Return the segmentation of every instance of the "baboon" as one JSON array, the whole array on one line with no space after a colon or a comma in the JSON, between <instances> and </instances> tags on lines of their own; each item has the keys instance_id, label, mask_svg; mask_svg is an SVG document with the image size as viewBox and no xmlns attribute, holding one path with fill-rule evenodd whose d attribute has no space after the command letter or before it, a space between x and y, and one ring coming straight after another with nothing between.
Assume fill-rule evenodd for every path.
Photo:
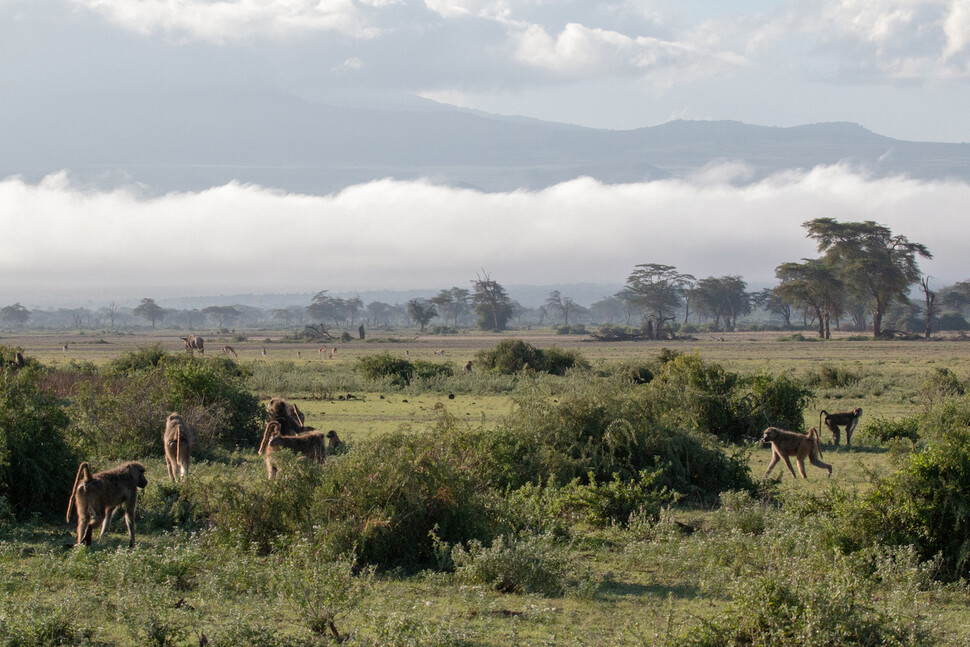
<instances>
[{"instance_id":1,"label":"baboon","mask_svg":"<svg viewBox=\"0 0 970 647\"><path fill-rule=\"evenodd\" d=\"M261 352L262 356L264 356L264 358L267 354L267 351L265 347L262 347Z\"/></svg>"},{"instance_id":2,"label":"baboon","mask_svg":"<svg viewBox=\"0 0 970 647\"><path fill-rule=\"evenodd\" d=\"M771 444L773 454L772 459L765 473L766 478L782 457L793 476L797 478L788 456L795 455L801 477L807 478L804 467L804 461L807 456L812 465L823 469L827 469L830 477L832 472L832 466L821 461L821 448L819 443L817 429L813 426L807 435L795 432L782 430L774 427L768 427L764 432L762 442Z\"/></svg>"},{"instance_id":3,"label":"baboon","mask_svg":"<svg viewBox=\"0 0 970 647\"><path fill-rule=\"evenodd\" d=\"M68 507L67 519L69 523L72 508L76 508L78 516L77 537L77 545L91 545L93 528L98 522L102 524L99 542L103 539L116 511L124 505L124 515L129 537L129 547L134 547L134 516L139 488L143 489L148 485L144 466L138 462L129 462L114 468L91 475L89 462L82 462L79 466Z\"/></svg>"},{"instance_id":4,"label":"baboon","mask_svg":"<svg viewBox=\"0 0 970 647\"><path fill-rule=\"evenodd\" d=\"M824 410L820 411L820 428L823 423L833 434L835 446L840 444L840 426L845 427L846 439L847 446L851 446L851 436L858 423L863 411L861 407L858 407L851 411L831 413L831 414Z\"/></svg>"},{"instance_id":5,"label":"baboon","mask_svg":"<svg viewBox=\"0 0 970 647\"><path fill-rule=\"evenodd\" d=\"M332 359L336 357L337 351L337 347L335 346L331 348L330 353L330 359Z\"/></svg>"},{"instance_id":6,"label":"baboon","mask_svg":"<svg viewBox=\"0 0 970 647\"><path fill-rule=\"evenodd\" d=\"M271 456L280 449L287 449L320 463L325 462L327 457L327 435L319 431L312 431L290 436L281 435L279 423L271 420L267 423L258 453L265 456L268 478L273 479L278 472L278 468Z\"/></svg>"},{"instance_id":7,"label":"baboon","mask_svg":"<svg viewBox=\"0 0 970 647\"><path fill-rule=\"evenodd\" d=\"M280 434L286 436L298 434L312 429L305 426L305 417L295 404L288 403L282 398L275 397L271 399L268 405L269 419L280 424Z\"/></svg>"},{"instance_id":8,"label":"baboon","mask_svg":"<svg viewBox=\"0 0 970 647\"><path fill-rule=\"evenodd\" d=\"M222 348L222 352L225 354L229 354L231 353L234 357L238 357L238 355L236 351L232 346L228 345L227 345Z\"/></svg>"},{"instance_id":9,"label":"baboon","mask_svg":"<svg viewBox=\"0 0 970 647\"><path fill-rule=\"evenodd\" d=\"M473 362L470 360L463 365L462 371L465 373L470 373L472 372L472 368Z\"/></svg>"},{"instance_id":10,"label":"baboon","mask_svg":"<svg viewBox=\"0 0 970 647\"><path fill-rule=\"evenodd\" d=\"M194 353L194 350L199 350L200 354L204 354L204 339L201 337L191 333L186 337L179 337L184 341L186 350Z\"/></svg>"},{"instance_id":11,"label":"baboon","mask_svg":"<svg viewBox=\"0 0 970 647\"><path fill-rule=\"evenodd\" d=\"M26 367L26 360L24 356L20 351L16 351L13 360L10 362L14 369L20 369Z\"/></svg>"},{"instance_id":12,"label":"baboon","mask_svg":"<svg viewBox=\"0 0 970 647\"><path fill-rule=\"evenodd\" d=\"M336 430L331 430L327 432L326 437L327 437L328 453L333 453L342 443L337 434Z\"/></svg>"},{"instance_id":13,"label":"baboon","mask_svg":"<svg viewBox=\"0 0 970 647\"><path fill-rule=\"evenodd\" d=\"M68 343L64 343L62 347L63 352L68 352L69 348L69 344Z\"/></svg>"},{"instance_id":14,"label":"baboon","mask_svg":"<svg viewBox=\"0 0 970 647\"><path fill-rule=\"evenodd\" d=\"M182 480L187 477L191 448L193 441L190 429L179 413L173 412L166 418L166 425L163 435L163 440L166 466L169 475L173 482Z\"/></svg>"}]
</instances>

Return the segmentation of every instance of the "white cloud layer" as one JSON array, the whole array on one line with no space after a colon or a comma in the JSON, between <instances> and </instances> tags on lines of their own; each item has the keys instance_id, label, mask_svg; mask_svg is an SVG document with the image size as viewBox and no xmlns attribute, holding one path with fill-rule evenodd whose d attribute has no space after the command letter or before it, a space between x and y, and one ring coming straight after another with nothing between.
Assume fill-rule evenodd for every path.
<instances>
[{"instance_id":1,"label":"white cloud layer","mask_svg":"<svg viewBox=\"0 0 970 647\"><path fill-rule=\"evenodd\" d=\"M101 14L126 29L147 35L158 32L189 38L219 43L257 37L287 37L296 34L319 32L336 32L359 38L370 38L379 35L380 29L372 22L371 11L393 4L394 0L118 0L70 0L76 4Z\"/></svg>"},{"instance_id":2,"label":"white cloud layer","mask_svg":"<svg viewBox=\"0 0 970 647\"><path fill-rule=\"evenodd\" d=\"M751 284L771 284L776 265L816 254L801 225L811 218L826 216L842 220L875 220L929 248L936 258L921 265L940 284L968 278L963 241L970 239L970 223L963 215L970 200L970 186L962 183L925 183L901 178L870 180L840 166L779 175L749 186L725 183L743 169L710 170L694 179L607 186L585 177L544 190L489 194L420 182L378 181L324 196L286 194L261 187L232 183L200 192L146 197L133 188L99 192L74 185L63 172L32 185L15 176L0 182L0 229L11 244L0 258L0 304L55 295L74 294L74 304L85 300L318 290L429 289L466 285L483 268L505 285L589 282L621 284L637 262L665 262L698 276L740 274Z\"/></svg>"}]
</instances>

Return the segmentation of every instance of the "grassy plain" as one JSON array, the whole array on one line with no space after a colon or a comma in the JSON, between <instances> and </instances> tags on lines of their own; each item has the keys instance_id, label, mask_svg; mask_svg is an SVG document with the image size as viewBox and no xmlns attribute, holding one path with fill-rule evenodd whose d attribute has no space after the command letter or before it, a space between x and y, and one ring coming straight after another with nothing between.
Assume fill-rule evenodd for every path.
<instances>
[{"instance_id":1,"label":"grassy plain","mask_svg":"<svg viewBox=\"0 0 970 647\"><path fill-rule=\"evenodd\" d=\"M461 582L448 573L382 573L370 582L359 601L341 614L337 623L353 644L448 645L662 645L725 611L735 590L728 583L760 569L807 569L789 576L813 580L811 546L797 548L799 557L787 560L778 547L814 541L816 531L767 503L749 502L733 509L673 508L667 521L653 527L575 529L568 545L570 560L580 567L586 586L562 596L508 594ZM536 346L579 350L596 369L655 357L663 347L697 354L738 373L788 373L812 386L817 398L806 411L806 424L817 424L817 412L864 407L864 420L909 415L923 406L922 383L935 369L948 368L965 381L970 375L970 344L959 340L892 342L838 338L827 342L780 341L781 333L737 333L661 342L600 343L538 330L497 335L465 334L443 337L412 335L339 344L333 359L308 344L283 341L279 331L248 332L244 341L232 335L204 334L210 355L230 343L253 373L252 388L264 400L278 394L298 403L312 426L337 430L352 444L354 440L401 429L427 429L444 410L469 425L491 428L514 412L515 387L506 381L458 372L439 387L374 388L354 375L355 358L379 352L460 366L505 337L519 337ZM253 556L243 548L213 561L202 536L140 528L136 550L123 549L118 525L104 543L86 551L66 550L72 528L39 521L3 524L0 534L0 590L6 599L0 612L0 628L43 624L45 618L93 617L94 634L65 644L198 644L203 633L219 644L314 644L299 627L296 611L280 593L279 574L285 567L273 556ZM0 342L52 366L78 362L105 363L122 352L158 342L171 352L183 349L175 330L147 334L1 334ZM833 448L825 431L825 460L836 467L832 479L808 465L809 481L793 480L781 464L776 469L778 499L839 489L856 494L897 468L888 448L875 444L858 431L853 448ZM938 645L970 644L970 599L966 583L914 585L900 575L897 581L886 575L879 597L909 596L908 605L935 627ZM751 472L760 477L768 463L769 450L752 446L748 455ZM238 456L238 468L253 478L263 478L262 463L253 455ZM153 488L164 480L164 466L159 459L146 459ZM852 377L844 384L830 384L825 375L840 373ZM219 642L219 636L243 636L243 626L252 637ZM689 535L678 532L675 520L695 530ZM197 473L222 466L198 464L191 469ZM261 625L268 632L261 640L253 631ZM20 608L27 621L10 615Z\"/></svg>"}]
</instances>

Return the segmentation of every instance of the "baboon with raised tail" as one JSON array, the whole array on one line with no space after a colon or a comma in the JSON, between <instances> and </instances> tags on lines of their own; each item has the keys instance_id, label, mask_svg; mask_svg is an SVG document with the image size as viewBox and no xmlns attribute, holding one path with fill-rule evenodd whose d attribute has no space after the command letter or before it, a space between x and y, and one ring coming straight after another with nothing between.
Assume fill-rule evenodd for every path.
<instances>
[{"instance_id":1,"label":"baboon with raised tail","mask_svg":"<svg viewBox=\"0 0 970 647\"><path fill-rule=\"evenodd\" d=\"M69 523L72 509L76 508L78 516L77 535L76 545L91 545L93 527L102 522L99 542L103 539L116 511L124 505L124 516L129 536L129 547L134 547L134 516L139 489L144 489L148 483L145 477L145 468L140 462L129 462L112 469L92 474L88 463L83 461L79 466L69 502L66 519Z\"/></svg>"}]
</instances>

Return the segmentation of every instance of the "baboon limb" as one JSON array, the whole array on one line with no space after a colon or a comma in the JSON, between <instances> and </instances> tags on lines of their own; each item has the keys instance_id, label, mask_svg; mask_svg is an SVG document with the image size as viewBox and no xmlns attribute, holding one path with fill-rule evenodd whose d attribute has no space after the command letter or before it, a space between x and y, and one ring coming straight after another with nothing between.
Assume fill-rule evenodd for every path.
<instances>
[{"instance_id":1,"label":"baboon limb","mask_svg":"<svg viewBox=\"0 0 970 647\"><path fill-rule=\"evenodd\" d=\"M67 512L67 519L69 523L72 508L76 508L78 516L77 535L76 545L91 545L94 525L102 523L99 542L103 539L116 511L124 505L124 515L129 537L129 547L134 547L134 516L139 488L144 489L147 485L144 466L138 462L129 462L109 470L92 475L88 462L83 462L79 465Z\"/></svg>"},{"instance_id":2,"label":"baboon limb","mask_svg":"<svg viewBox=\"0 0 970 647\"><path fill-rule=\"evenodd\" d=\"M173 482L180 481L187 476L190 459L191 448L194 441L192 432L179 413L173 412L166 418L166 425L163 435L163 441L166 465L168 473Z\"/></svg>"},{"instance_id":3,"label":"baboon limb","mask_svg":"<svg viewBox=\"0 0 970 647\"><path fill-rule=\"evenodd\" d=\"M813 426L807 435L772 427L768 427L764 432L762 443L771 443L772 451L772 459L765 473L766 478L778 462L783 458L791 474L797 479L796 475L789 458L794 455L798 464L799 472L803 478L807 478L804 466L804 461L807 456L811 464L822 469L827 469L830 477L832 472L832 466L821 461L820 457L821 453L817 429Z\"/></svg>"},{"instance_id":4,"label":"baboon limb","mask_svg":"<svg viewBox=\"0 0 970 647\"><path fill-rule=\"evenodd\" d=\"M858 423L863 411L861 407L858 407L853 410L849 411L829 413L823 409L820 413L820 419L819 428L824 424L833 433L834 443L837 447L840 442L840 426L845 428L847 446L851 446L851 436Z\"/></svg>"}]
</instances>

